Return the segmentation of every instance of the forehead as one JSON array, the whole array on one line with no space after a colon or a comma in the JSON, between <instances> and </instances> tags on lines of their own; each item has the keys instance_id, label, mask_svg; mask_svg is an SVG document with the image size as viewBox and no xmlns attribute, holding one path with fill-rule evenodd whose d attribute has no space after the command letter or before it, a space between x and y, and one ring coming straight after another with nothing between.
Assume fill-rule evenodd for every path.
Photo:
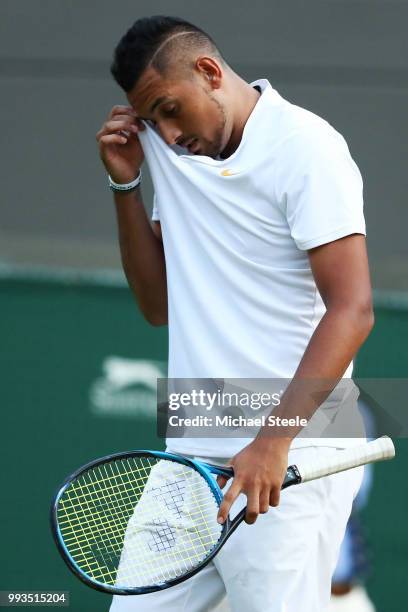
<instances>
[{"instance_id":1,"label":"forehead","mask_svg":"<svg viewBox=\"0 0 408 612\"><path fill-rule=\"evenodd\" d=\"M140 116L147 116L151 111L152 105L160 99L179 97L182 87L179 81L173 81L160 75L154 68L149 67L142 75L136 85L127 95L128 100L131 105Z\"/></svg>"}]
</instances>

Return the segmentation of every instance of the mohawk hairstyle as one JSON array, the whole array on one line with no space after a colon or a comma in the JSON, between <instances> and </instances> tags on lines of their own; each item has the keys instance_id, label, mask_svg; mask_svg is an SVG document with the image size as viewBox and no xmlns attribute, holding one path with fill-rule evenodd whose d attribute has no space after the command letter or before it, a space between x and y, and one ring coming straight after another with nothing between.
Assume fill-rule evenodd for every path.
<instances>
[{"instance_id":1,"label":"mohawk hairstyle","mask_svg":"<svg viewBox=\"0 0 408 612\"><path fill-rule=\"evenodd\" d=\"M184 60L185 68L189 67L190 56L188 52L194 49L203 49L215 56L224 63L222 56L212 38L200 28L180 18L174 17L157 15L138 19L120 40L114 51L113 62L111 66L111 72L118 85L127 93L133 88L146 68L151 64L159 73L164 74L171 63L177 61L178 67Z\"/></svg>"}]
</instances>

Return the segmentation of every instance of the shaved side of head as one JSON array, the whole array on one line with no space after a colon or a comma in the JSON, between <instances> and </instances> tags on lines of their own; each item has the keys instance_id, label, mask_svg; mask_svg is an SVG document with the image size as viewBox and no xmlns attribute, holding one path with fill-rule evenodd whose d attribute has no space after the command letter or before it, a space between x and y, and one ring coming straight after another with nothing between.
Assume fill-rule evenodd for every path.
<instances>
[{"instance_id":1,"label":"shaved side of head","mask_svg":"<svg viewBox=\"0 0 408 612\"><path fill-rule=\"evenodd\" d=\"M220 53L214 43L205 35L195 31L179 31L173 33L165 39L155 52L149 65L156 69L162 76L167 76L171 73L188 77L192 75L197 57L203 55L215 58L221 63L225 63Z\"/></svg>"},{"instance_id":2,"label":"shaved side of head","mask_svg":"<svg viewBox=\"0 0 408 612\"><path fill-rule=\"evenodd\" d=\"M152 67L161 75L175 74L184 78L188 78L192 76L196 60L200 55L212 57L225 66L227 65L216 44L208 34L196 26L180 18L161 16L154 16L137 20L120 41L115 50L111 71L116 81L127 94L133 88L148 67Z\"/></svg>"}]
</instances>

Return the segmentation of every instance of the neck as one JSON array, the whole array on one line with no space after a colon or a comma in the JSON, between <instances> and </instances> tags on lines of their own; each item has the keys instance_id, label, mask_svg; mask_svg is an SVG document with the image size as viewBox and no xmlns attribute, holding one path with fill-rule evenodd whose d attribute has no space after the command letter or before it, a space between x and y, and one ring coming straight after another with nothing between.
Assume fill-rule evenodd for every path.
<instances>
[{"instance_id":1,"label":"neck","mask_svg":"<svg viewBox=\"0 0 408 612\"><path fill-rule=\"evenodd\" d=\"M232 83L231 91L233 103L232 122L231 134L227 144L222 152L221 157L226 158L230 156L238 147L241 141L244 128L260 96L259 91L255 89L250 85L237 76L236 81Z\"/></svg>"}]
</instances>

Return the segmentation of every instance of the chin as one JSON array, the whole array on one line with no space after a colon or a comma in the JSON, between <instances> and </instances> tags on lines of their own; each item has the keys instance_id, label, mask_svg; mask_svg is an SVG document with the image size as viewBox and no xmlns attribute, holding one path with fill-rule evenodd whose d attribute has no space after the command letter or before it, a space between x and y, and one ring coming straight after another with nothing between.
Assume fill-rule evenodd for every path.
<instances>
[{"instance_id":1,"label":"chin","mask_svg":"<svg viewBox=\"0 0 408 612\"><path fill-rule=\"evenodd\" d=\"M221 155L223 148L223 147L219 145L215 147L211 147L211 149L207 154L208 156L213 158L215 159Z\"/></svg>"}]
</instances>

